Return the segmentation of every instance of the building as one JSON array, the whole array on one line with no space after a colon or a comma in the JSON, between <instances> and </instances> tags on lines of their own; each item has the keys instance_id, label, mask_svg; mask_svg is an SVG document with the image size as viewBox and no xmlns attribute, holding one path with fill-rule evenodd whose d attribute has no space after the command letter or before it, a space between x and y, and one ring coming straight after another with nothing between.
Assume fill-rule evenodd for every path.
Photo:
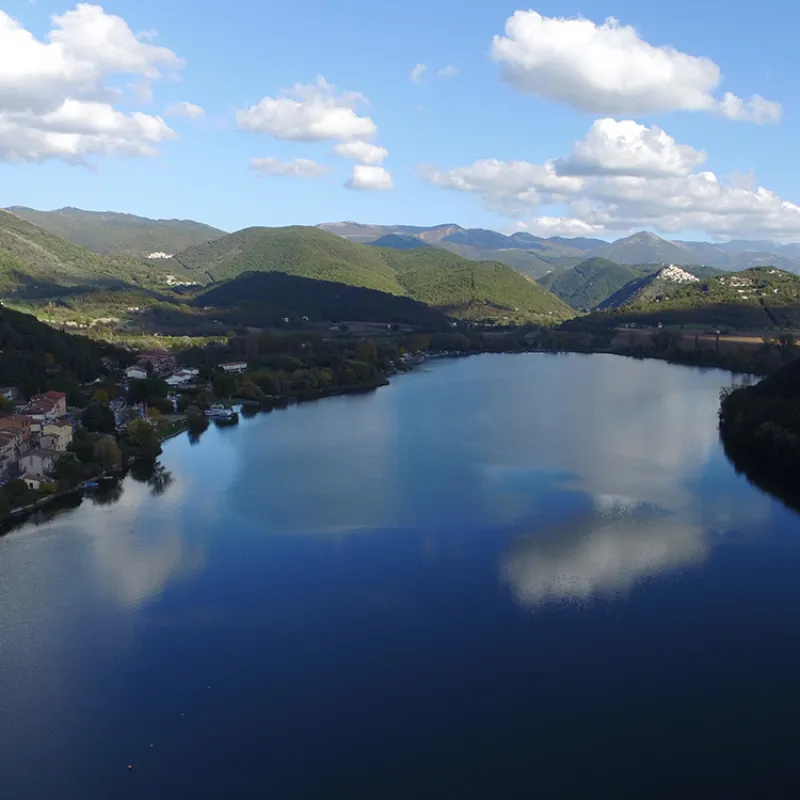
<instances>
[{"instance_id":1,"label":"building","mask_svg":"<svg viewBox=\"0 0 800 800\"><path fill-rule=\"evenodd\" d=\"M52 404L55 408L59 417L67 415L67 405L66 401L67 397L65 393L54 391L48 391L48 392L31 396L31 403L47 402Z\"/></svg>"},{"instance_id":2,"label":"building","mask_svg":"<svg viewBox=\"0 0 800 800\"><path fill-rule=\"evenodd\" d=\"M15 387L0 387L0 396L1 396L10 401L15 405L21 405L25 403L25 399L21 391Z\"/></svg>"},{"instance_id":3,"label":"building","mask_svg":"<svg viewBox=\"0 0 800 800\"><path fill-rule=\"evenodd\" d=\"M130 380L143 380L147 378L148 374L145 367L136 365L127 368L125 372L126 378Z\"/></svg>"},{"instance_id":4,"label":"building","mask_svg":"<svg viewBox=\"0 0 800 800\"><path fill-rule=\"evenodd\" d=\"M10 430L19 432L21 439L22 445L26 446L30 441L32 433L32 420L27 416L20 414L12 414L4 417L0 417L0 431Z\"/></svg>"},{"instance_id":5,"label":"building","mask_svg":"<svg viewBox=\"0 0 800 800\"><path fill-rule=\"evenodd\" d=\"M195 382L199 376L199 370L194 368L183 368L166 379L167 384L174 387L181 386L185 386Z\"/></svg>"},{"instance_id":6,"label":"building","mask_svg":"<svg viewBox=\"0 0 800 800\"><path fill-rule=\"evenodd\" d=\"M46 399L34 400L24 408L23 415L31 419L34 430L41 430L41 426L46 422L55 420L63 416L60 410L61 406L57 401Z\"/></svg>"},{"instance_id":7,"label":"building","mask_svg":"<svg viewBox=\"0 0 800 800\"><path fill-rule=\"evenodd\" d=\"M51 449L61 452L66 451L73 439L73 427L71 422L67 420L57 420L46 422L42 427L42 435L52 437L56 443Z\"/></svg>"},{"instance_id":8,"label":"building","mask_svg":"<svg viewBox=\"0 0 800 800\"><path fill-rule=\"evenodd\" d=\"M41 475L26 473L21 478L25 483L29 489L36 491L40 490L46 486L52 485L53 481Z\"/></svg>"},{"instance_id":9,"label":"building","mask_svg":"<svg viewBox=\"0 0 800 800\"><path fill-rule=\"evenodd\" d=\"M241 373L247 371L247 362L237 361L235 362L228 362L220 364L221 369L223 369L227 373Z\"/></svg>"},{"instance_id":10,"label":"building","mask_svg":"<svg viewBox=\"0 0 800 800\"><path fill-rule=\"evenodd\" d=\"M61 454L59 452L38 447L19 457L19 462L20 468L26 472L36 475L41 475L51 472Z\"/></svg>"}]
</instances>

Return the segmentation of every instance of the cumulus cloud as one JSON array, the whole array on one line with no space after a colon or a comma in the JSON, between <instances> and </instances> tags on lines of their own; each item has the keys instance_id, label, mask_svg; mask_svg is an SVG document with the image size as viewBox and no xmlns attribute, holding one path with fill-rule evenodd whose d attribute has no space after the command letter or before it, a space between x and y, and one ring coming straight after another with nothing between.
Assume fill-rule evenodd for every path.
<instances>
[{"instance_id":1,"label":"cumulus cloud","mask_svg":"<svg viewBox=\"0 0 800 800\"><path fill-rule=\"evenodd\" d=\"M704 231L714 237L743 236L788 239L800 235L800 207L769 190L735 176L728 182L722 181L711 171L689 171L703 162L706 154L677 142L657 127L646 128L631 121L600 120L593 125L586 137L574 145L571 156L538 164L524 161L479 160L470 165L443 171L430 167L420 168L421 176L439 188L475 193L489 207L511 217L525 217L542 204L562 205L564 213L526 220L522 229L568 235L573 231L592 236L648 228L669 234L681 231Z\"/></svg>"},{"instance_id":2,"label":"cumulus cloud","mask_svg":"<svg viewBox=\"0 0 800 800\"><path fill-rule=\"evenodd\" d=\"M109 85L109 77L121 75L138 76L144 85L181 68L183 61L168 48L156 46L134 34L122 18L107 14L98 6L80 3L72 11L51 17L52 27L45 42L38 40L17 21L0 10L0 160L13 163L58 158L73 163L84 163L87 156L115 153L126 155L154 155L159 143L174 138L175 134L160 117L137 112L128 114L116 110L112 104L122 96L120 90Z\"/></svg>"},{"instance_id":3,"label":"cumulus cloud","mask_svg":"<svg viewBox=\"0 0 800 800\"><path fill-rule=\"evenodd\" d=\"M320 177L330 172L330 168L312 160L303 158L297 158L287 161L282 161L273 157L253 158L250 163L250 167L259 174L267 176L286 176L306 178L315 178Z\"/></svg>"},{"instance_id":4,"label":"cumulus cloud","mask_svg":"<svg viewBox=\"0 0 800 800\"><path fill-rule=\"evenodd\" d=\"M542 216L528 221L519 221L508 227L510 232L525 232L545 238L553 236L574 237L592 237L601 235L606 231L603 225L590 224L580 219L565 217Z\"/></svg>"},{"instance_id":5,"label":"cumulus cloud","mask_svg":"<svg viewBox=\"0 0 800 800\"><path fill-rule=\"evenodd\" d=\"M549 18L532 11L517 11L506 21L505 36L494 36L491 49L492 58L501 64L504 78L519 90L569 105L582 111L607 115L628 115L683 110L715 112L730 119L760 123L777 121L781 115L781 105L756 95L746 101L727 92L721 100L713 96L721 81L720 67L709 58L690 55L669 46L655 46L643 40L635 29L609 17L602 25L583 18Z\"/></svg>"},{"instance_id":6,"label":"cumulus cloud","mask_svg":"<svg viewBox=\"0 0 800 800\"><path fill-rule=\"evenodd\" d=\"M394 189L391 173L381 166L363 165L354 165L351 176L345 184L346 188L363 191L386 191Z\"/></svg>"},{"instance_id":7,"label":"cumulus cloud","mask_svg":"<svg viewBox=\"0 0 800 800\"><path fill-rule=\"evenodd\" d=\"M446 65L438 70L437 75L442 78L446 78L453 77L457 76L459 71L457 67L453 65Z\"/></svg>"},{"instance_id":8,"label":"cumulus cloud","mask_svg":"<svg viewBox=\"0 0 800 800\"><path fill-rule=\"evenodd\" d=\"M642 177L664 177L688 175L697 166L705 161L706 154L689 146L677 144L673 138L656 126L647 127L630 120L620 121L607 118L595 121L585 138L575 143L570 157L556 162L557 172L562 175L626 175Z\"/></svg>"},{"instance_id":9,"label":"cumulus cloud","mask_svg":"<svg viewBox=\"0 0 800 800\"><path fill-rule=\"evenodd\" d=\"M182 117L191 120L197 120L205 115L205 110L200 106L187 101L180 101L169 105L166 110L167 115L171 116Z\"/></svg>"},{"instance_id":10,"label":"cumulus cloud","mask_svg":"<svg viewBox=\"0 0 800 800\"><path fill-rule=\"evenodd\" d=\"M362 164L381 164L388 156L388 149L362 140L356 140L335 145L333 151L337 156L357 161Z\"/></svg>"},{"instance_id":11,"label":"cumulus cloud","mask_svg":"<svg viewBox=\"0 0 800 800\"><path fill-rule=\"evenodd\" d=\"M278 97L264 97L256 106L238 111L236 118L240 129L256 132L267 133L277 138L298 141L310 141L368 139L376 135L377 127L370 117L357 115L355 108L367 102L363 95L357 92L340 92L319 75L315 83L307 85L297 84L290 89L282 91Z\"/></svg>"},{"instance_id":12,"label":"cumulus cloud","mask_svg":"<svg viewBox=\"0 0 800 800\"><path fill-rule=\"evenodd\" d=\"M418 62L412 70L410 74L410 79L415 83L420 83L423 75L427 69L427 65Z\"/></svg>"}]
</instances>

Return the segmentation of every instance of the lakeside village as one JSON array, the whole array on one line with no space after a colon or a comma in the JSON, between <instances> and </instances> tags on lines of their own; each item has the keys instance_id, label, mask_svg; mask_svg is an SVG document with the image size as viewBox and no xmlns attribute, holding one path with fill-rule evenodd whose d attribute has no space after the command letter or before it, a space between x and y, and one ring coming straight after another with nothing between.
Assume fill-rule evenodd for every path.
<instances>
[{"instance_id":1,"label":"lakeside village","mask_svg":"<svg viewBox=\"0 0 800 800\"><path fill-rule=\"evenodd\" d=\"M70 395L53 389L26 397L18 386L0 387L0 520L23 515L63 495L97 489L103 481L117 477L136 460L154 461L161 452L161 441L185 430L199 435L212 421L219 425L236 424L239 416L232 405L241 405L244 413L284 407L294 400L314 399L334 394L370 390L387 383L386 375L409 369L437 354L403 350L383 353L372 341L362 341L351 350L324 352L303 341L294 342L295 352L286 352L286 337L279 344L262 336L260 352L251 350L249 360L207 360L205 352L194 366L190 354L153 351L130 353L129 367L109 356L103 359L106 374L83 386L84 404L69 405Z\"/></svg>"}]
</instances>

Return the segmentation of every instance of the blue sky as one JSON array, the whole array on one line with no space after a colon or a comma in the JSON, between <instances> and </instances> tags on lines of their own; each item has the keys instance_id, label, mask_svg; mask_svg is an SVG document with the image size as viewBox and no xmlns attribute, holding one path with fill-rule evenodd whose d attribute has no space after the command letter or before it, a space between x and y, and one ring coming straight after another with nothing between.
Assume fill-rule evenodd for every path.
<instances>
[{"instance_id":1,"label":"blue sky","mask_svg":"<svg viewBox=\"0 0 800 800\"><path fill-rule=\"evenodd\" d=\"M792 154L797 139L795 13L790 4L765 1L754 15L745 6L675 2L668 6L627 2L537 3L493 53L492 42L516 11L529 12L530 6L470 0L380 4L358 0L294 3L122 0L91 9L49 0L0 0L0 99L0 204L120 210L152 217L190 217L230 230L252 225L310 224L341 219L385 223L434 224L443 222L544 234L584 234L613 238L643 227L673 238L775 238L800 241L800 196ZM340 117L309 133L282 121L281 112L311 102L338 108ZM389 150L382 163L363 164L332 154L333 147L360 140ZM264 114L241 115L267 98L278 100L296 84L315 87ZM170 105L192 102L205 112L195 120L169 114ZM53 70L42 69L46 58L30 41L46 42L54 29ZM306 172L309 176L263 174L250 166L254 159L268 159L267 172ZM371 119L373 132L357 137L355 120ZM417 83L410 78L416 64L428 65ZM100 23L116 16L111 38ZM345 92L360 92L368 103L342 97ZM450 64L458 73L442 78L437 71ZM721 104L727 91L742 102ZM68 23L52 19L73 11Z\"/></svg>"}]
</instances>

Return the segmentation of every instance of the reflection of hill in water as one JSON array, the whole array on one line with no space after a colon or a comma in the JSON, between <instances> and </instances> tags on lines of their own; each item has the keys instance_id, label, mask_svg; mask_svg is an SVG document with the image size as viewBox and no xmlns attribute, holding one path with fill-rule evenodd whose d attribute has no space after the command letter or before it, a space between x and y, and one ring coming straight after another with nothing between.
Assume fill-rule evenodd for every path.
<instances>
[{"instance_id":1,"label":"reflection of hill in water","mask_svg":"<svg viewBox=\"0 0 800 800\"><path fill-rule=\"evenodd\" d=\"M793 510L800 511L800 487L797 473L773 465L762 458L755 458L745 450L737 447L720 434L720 438L724 452L738 474L742 474L752 485L776 498Z\"/></svg>"}]
</instances>

